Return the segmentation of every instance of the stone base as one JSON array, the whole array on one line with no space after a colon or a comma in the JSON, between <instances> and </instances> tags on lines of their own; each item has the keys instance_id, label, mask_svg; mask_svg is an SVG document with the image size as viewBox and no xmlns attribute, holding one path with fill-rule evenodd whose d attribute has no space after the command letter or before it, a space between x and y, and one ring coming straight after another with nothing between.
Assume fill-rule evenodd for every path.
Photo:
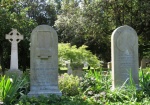
<instances>
[{"instance_id":1,"label":"stone base","mask_svg":"<svg viewBox=\"0 0 150 105\"><path fill-rule=\"evenodd\" d=\"M28 94L29 97L37 97L41 95L47 96L53 94L60 96L62 96L62 93L58 90L59 91L53 90L44 90L40 91L36 90L38 91L30 91Z\"/></svg>"},{"instance_id":2,"label":"stone base","mask_svg":"<svg viewBox=\"0 0 150 105\"><path fill-rule=\"evenodd\" d=\"M21 76L22 76L23 72L18 69L19 70L9 70L5 72L6 77L7 76L11 76L10 77L14 75Z\"/></svg>"}]
</instances>

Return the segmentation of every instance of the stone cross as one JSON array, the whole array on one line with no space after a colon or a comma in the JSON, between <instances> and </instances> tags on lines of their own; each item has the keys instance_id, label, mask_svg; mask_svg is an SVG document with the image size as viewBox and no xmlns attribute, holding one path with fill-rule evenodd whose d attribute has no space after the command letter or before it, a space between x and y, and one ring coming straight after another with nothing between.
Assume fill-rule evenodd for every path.
<instances>
[{"instance_id":1,"label":"stone cross","mask_svg":"<svg viewBox=\"0 0 150 105\"><path fill-rule=\"evenodd\" d=\"M139 83L138 70L139 66L138 53L138 39L136 31L132 28L129 26L125 25L120 27L113 31L111 38L111 51L112 69L112 90L116 88L124 86L125 84L128 85L132 82L129 81L132 80L132 81L137 87L138 88Z\"/></svg>"},{"instance_id":2,"label":"stone cross","mask_svg":"<svg viewBox=\"0 0 150 105\"><path fill-rule=\"evenodd\" d=\"M6 34L6 39L8 39L11 43L11 57L10 66L10 70L18 70L18 44L22 39L23 41L23 35L20 34L17 30L18 29L12 29L12 31L8 34Z\"/></svg>"}]
</instances>

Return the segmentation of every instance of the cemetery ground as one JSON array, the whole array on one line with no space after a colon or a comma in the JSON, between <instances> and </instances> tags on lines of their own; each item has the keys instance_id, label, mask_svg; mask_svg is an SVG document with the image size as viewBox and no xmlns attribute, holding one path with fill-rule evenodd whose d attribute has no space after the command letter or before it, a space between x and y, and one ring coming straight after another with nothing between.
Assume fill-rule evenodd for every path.
<instances>
[{"instance_id":1,"label":"cemetery ground","mask_svg":"<svg viewBox=\"0 0 150 105\"><path fill-rule=\"evenodd\" d=\"M134 105L149 105L150 103L150 68L147 68L139 71L140 89L137 90L133 83L131 79L130 83L133 85L127 86L125 88L124 84L123 86L113 91L111 89L112 84L111 83L111 71L109 70L104 72L103 69L91 70L84 70L85 73L84 73L82 77L72 76L74 75L69 75L66 73L61 73L59 76L59 87L62 93L62 96L52 95L50 95L46 97L41 95L38 97L28 97L27 95L29 91L29 76L28 72L24 73L23 77L18 77L16 76L9 78L5 76L1 76L0 87L0 98L1 102L5 105L122 105L120 104L127 105L125 104Z\"/></svg>"}]
</instances>

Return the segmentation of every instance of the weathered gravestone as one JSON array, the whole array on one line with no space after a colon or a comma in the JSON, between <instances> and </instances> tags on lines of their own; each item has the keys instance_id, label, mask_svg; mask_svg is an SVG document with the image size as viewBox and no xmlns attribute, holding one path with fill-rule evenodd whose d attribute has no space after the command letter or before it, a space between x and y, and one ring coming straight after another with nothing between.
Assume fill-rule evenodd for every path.
<instances>
[{"instance_id":1,"label":"weathered gravestone","mask_svg":"<svg viewBox=\"0 0 150 105\"><path fill-rule=\"evenodd\" d=\"M146 59L144 57L141 61L141 65L140 69L145 69L146 67Z\"/></svg>"},{"instance_id":2,"label":"weathered gravestone","mask_svg":"<svg viewBox=\"0 0 150 105\"><path fill-rule=\"evenodd\" d=\"M150 59L146 58L143 58L141 61L141 65L140 69L146 69L144 68L148 67L148 65L150 61Z\"/></svg>"},{"instance_id":3,"label":"weathered gravestone","mask_svg":"<svg viewBox=\"0 0 150 105\"><path fill-rule=\"evenodd\" d=\"M9 72L20 72L22 71L18 70L18 44L22 39L23 41L23 35L20 34L17 30L18 29L12 29L12 31L8 34L6 34L6 39L8 39L11 43L11 55L10 68Z\"/></svg>"},{"instance_id":4,"label":"weathered gravestone","mask_svg":"<svg viewBox=\"0 0 150 105\"><path fill-rule=\"evenodd\" d=\"M108 62L107 65L107 67L110 71L111 69L111 62Z\"/></svg>"},{"instance_id":5,"label":"weathered gravestone","mask_svg":"<svg viewBox=\"0 0 150 105\"><path fill-rule=\"evenodd\" d=\"M67 72L69 75L72 74L72 69L70 65L70 60L69 60L65 62L67 66L67 70L68 68Z\"/></svg>"},{"instance_id":6,"label":"weathered gravestone","mask_svg":"<svg viewBox=\"0 0 150 105\"><path fill-rule=\"evenodd\" d=\"M134 29L126 25L118 28L112 33L111 40L111 47L112 71L112 89L114 89L118 87L120 87L125 83L129 85L130 84L129 81L132 80L133 80L134 84L138 87L139 82L138 71L138 39L137 34ZM130 78L131 77L133 78Z\"/></svg>"},{"instance_id":7,"label":"weathered gravestone","mask_svg":"<svg viewBox=\"0 0 150 105\"><path fill-rule=\"evenodd\" d=\"M47 25L41 25L39 26L38 26L33 30L31 35L30 60L30 91L28 95L31 96L36 96L41 95L41 94L46 96L50 94L62 95L58 88L58 37L56 31L51 27Z\"/></svg>"}]
</instances>

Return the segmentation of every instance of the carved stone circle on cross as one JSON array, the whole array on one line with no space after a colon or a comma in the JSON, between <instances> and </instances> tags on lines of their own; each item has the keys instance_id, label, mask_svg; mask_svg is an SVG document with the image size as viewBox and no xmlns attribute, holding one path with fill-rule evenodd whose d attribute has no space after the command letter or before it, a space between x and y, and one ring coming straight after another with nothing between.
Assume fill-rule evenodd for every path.
<instances>
[{"instance_id":1,"label":"carved stone circle on cross","mask_svg":"<svg viewBox=\"0 0 150 105\"><path fill-rule=\"evenodd\" d=\"M12 42L16 42L19 43L22 39L23 41L23 35L20 34L17 30L18 29L13 29L13 27L11 32L8 33L10 34L6 34L6 39L8 39L12 44Z\"/></svg>"}]
</instances>

